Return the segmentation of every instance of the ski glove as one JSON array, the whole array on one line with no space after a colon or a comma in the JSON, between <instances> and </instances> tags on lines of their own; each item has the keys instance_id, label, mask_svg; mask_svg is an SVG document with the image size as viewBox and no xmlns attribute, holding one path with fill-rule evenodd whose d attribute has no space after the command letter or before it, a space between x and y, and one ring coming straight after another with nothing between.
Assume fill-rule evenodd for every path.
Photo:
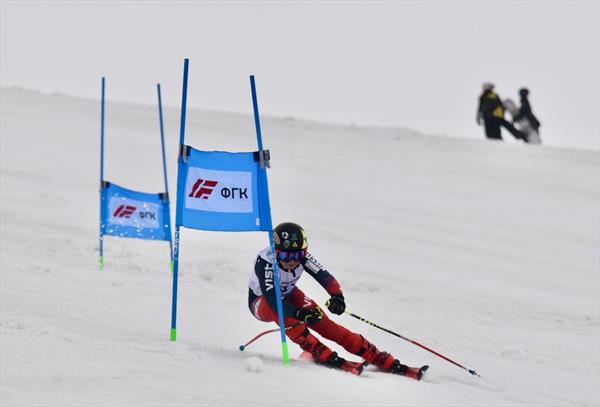
<instances>
[{"instance_id":1,"label":"ski glove","mask_svg":"<svg viewBox=\"0 0 600 407\"><path fill-rule=\"evenodd\" d=\"M309 325L310 326L323 318L323 314L319 306L314 308L301 308L297 310L295 317L299 320Z\"/></svg>"},{"instance_id":2,"label":"ski glove","mask_svg":"<svg viewBox=\"0 0 600 407\"><path fill-rule=\"evenodd\" d=\"M341 315L345 311L346 307L343 295L341 294L335 294L337 295L333 295L327 303L327 306L330 312L337 315Z\"/></svg>"}]
</instances>

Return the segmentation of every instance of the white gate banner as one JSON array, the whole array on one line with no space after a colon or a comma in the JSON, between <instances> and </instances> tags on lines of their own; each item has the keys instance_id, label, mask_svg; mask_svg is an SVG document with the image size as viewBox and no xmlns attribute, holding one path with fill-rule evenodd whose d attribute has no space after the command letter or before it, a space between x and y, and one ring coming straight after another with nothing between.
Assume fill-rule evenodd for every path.
<instances>
[{"instance_id":1,"label":"white gate banner","mask_svg":"<svg viewBox=\"0 0 600 407\"><path fill-rule=\"evenodd\" d=\"M140 201L122 197L110 196L108 206L109 214L109 223L124 226L128 226L140 228L159 228L159 205L157 204Z\"/></svg>"},{"instance_id":2,"label":"white gate banner","mask_svg":"<svg viewBox=\"0 0 600 407\"><path fill-rule=\"evenodd\" d=\"M252 173L244 171L226 171L212 170L196 167L189 167L186 183L185 208L213 212L246 213L253 212L252 181Z\"/></svg>"}]
</instances>

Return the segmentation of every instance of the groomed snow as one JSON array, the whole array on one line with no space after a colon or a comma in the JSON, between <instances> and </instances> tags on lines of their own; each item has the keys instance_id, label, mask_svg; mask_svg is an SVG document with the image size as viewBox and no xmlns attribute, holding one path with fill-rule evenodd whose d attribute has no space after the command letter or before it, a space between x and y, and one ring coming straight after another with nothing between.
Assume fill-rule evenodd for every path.
<instances>
[{"instance_id":1,"label":"groomed snow","mask_svg":"<svg viewBox=\"0 0 600 407\"><path fill-rule=\"evenodd\" d=\"M596 152L428 136L406 129L343 127L299 120L262 117L264 141L273 156L269 179L274 222L292 220L305 226L311 251L341 282L350 310L439 351L483 375L479 379L417 347L346 316L332 317L411 365L430 364L429 374L422 383L367 369L361 378L298 361L282 367L278 334L269 334L240 353L238 346L273 325L256 321L247 310L247 280L257 251L267 244L266 233L229 234L182 230L177 343L169 343L171 284L167 243L105 238L106 269L98 271L99 102L17 89L1 89L1 294L0 405L5 406L142 406L284 405L371 406L517 406L600 405L600 154ZM157 107L108 103L106 119L106 179L142 192L163 191ZM255 150L255 134L248 100L248 115L189 110L186 142L198 148L240 151ZM165 109L170 196L175 197L176 155L179 133L179 110ZM299 286L322 305L327 294L306 275ZM290 343L291 355L297 358L300 348Z\"/></svg>"}]
</instances>

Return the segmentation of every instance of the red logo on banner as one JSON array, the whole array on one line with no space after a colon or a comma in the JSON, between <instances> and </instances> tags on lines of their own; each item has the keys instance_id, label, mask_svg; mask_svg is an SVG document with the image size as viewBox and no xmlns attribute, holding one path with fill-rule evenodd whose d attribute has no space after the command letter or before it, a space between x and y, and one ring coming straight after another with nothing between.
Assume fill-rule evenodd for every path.
<instances>
[{"instance_id":1,"label":"red logo on banner","mask_svg":"<svg viewBox=\"0 0 600 407\"><path fill-rule=\"evenodd\" d=\"M130 218L137 208L135 206L127 205L120 205L115 211L113 214L114 217L125 218Z\"/></svg>"},{"instance_id":2,"label":"red logo on banner","mask_svg":"<svg viewBox=\"0 0 600 407\"><path fill-rule=\"evenodd\" d=\"M190 193L187 197L207 199L212 193L214 188L218 183L217 181L198 179L194 184Z\"/></svg>"}]
</instances>

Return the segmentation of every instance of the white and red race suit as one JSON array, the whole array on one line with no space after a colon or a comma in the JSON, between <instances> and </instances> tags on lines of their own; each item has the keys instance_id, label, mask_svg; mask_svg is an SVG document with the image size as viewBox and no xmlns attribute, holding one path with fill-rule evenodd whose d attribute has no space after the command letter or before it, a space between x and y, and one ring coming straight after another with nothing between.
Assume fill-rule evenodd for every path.
<instances>
[{"instance_id":1,"label":"white and red race suit","mask_svg":"<svg viewBox=\"0 0 600 407\"><path fill-rule=\"evenodd\" d=\"M280 282L284 319L284 325L291 328L286 329L286 336L299 345L302 349L311 353L316 361L325 362L331 355L333 351L319 341L309 330L309 326L296 318L298 310L302 308L318 308L317 304L303 293L296 285L305 270L310 275L331 295L343 295L338 281L308 252L294 270L285 270L280 267L277 268ZM256 318L262 321L279 323L277 312L273 271L274 257L269 246L258 253L253 270L250 276L248 304L251 312ZM323 318L311 324L310 328L325 338L337 343L349 352L357 355L387 372L396 358L386 352L381 352L361 335L353 332L331 320L324 311Z\"/></svg>"}]
</instances>

